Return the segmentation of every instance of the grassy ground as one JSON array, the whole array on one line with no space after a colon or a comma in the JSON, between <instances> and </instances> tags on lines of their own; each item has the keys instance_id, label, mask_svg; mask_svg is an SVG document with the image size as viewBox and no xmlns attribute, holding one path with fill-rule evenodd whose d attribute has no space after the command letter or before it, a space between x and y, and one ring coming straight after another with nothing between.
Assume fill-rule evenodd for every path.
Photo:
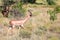
<instances>
[{"instance_id":1,"label":"grassy ground","mask_svg":"<svg viewBox=\"0 0 60 40\"><path fill-rule=\"evenodd\" d=\"M32 16L24 25L24 27L25 29L20 28L19 30L17 27L15 28L11 31L7 28L9 28L9 22L11 19L10 18L6 18L1 15L3 14L0 14L0 40L60 40L60 13L57 14L57 18L54 22L50 20L50 15L46 12L49 10L54 10L54 7L47 6L43 5L31 4L27 4L29 5L24 5L23 8L26 8L28 11L28 9L32 9Z\"/></svg>"}]
</instances>

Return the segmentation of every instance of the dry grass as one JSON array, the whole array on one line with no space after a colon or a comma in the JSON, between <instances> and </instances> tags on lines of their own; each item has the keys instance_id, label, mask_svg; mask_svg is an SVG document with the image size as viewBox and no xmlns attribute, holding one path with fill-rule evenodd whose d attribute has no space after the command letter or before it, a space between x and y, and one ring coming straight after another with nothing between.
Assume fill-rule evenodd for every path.
<instances>
[{"instance_id":1,"label":"dry grass","mask_svg":"<svg viewBox=\"0 0 60 40\"><path fill-rule=\"evenodd\" d=\"M27 9L31 8L33 10L32 13L33 13L33 16L24 24L24 27L25 29L20 28L20 29L17 29L17 28L13 29L13 31L10 32L10 30L8 29L8 26L9 26L9 21L12 20L10 18L6 18L1 15L1 17L0 17L0 24L3 24L4 27L1 28L0 30L1 30L0 32L1 35L0 35L0 40L60 40L59 37L60 37L60 34L58 34L57 32L60 32L60 28L59 27L60 27L60 25L58 26L58 24L60 24L59 22L60 22L60 18L57 18L58 19L51 23L50 19L49 19L50 15L47 13L48 10L51 10L55 8L46 7L46 6L45 7L44 6L42 7L42 6L35 6L35 4L33 4L34 6L32 6L31 5L29 6L29 5L27 5ZM53 28L54 29L54 32L51 32L49 31L50 28ZM57 14L57 17L60 17L60 15L58 16L58 14ZM56 30L54 29L54 27L56 27ZM52 36L49 38L50 35ZM10 33L12 33L11 35ZM0 26L2 26L0 25ZM31 6L31 7L30 7ZM25 7L26 8L26 7ZM59 21L59 22L58 22ZM2 30L1 29L2 29Z\"/></svg>"}]
</instances>

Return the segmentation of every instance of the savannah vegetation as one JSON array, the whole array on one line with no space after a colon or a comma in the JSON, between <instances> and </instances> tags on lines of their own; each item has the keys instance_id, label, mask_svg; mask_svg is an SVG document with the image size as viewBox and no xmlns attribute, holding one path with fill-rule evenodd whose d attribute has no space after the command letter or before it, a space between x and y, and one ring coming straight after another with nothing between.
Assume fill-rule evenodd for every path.
<instances>
[{"instance_id":1,"label":"savannah vegetation","mask_svg":"<svg viewBox=\"0 0 60 40\"><path fill-rule=\"evenodd\" d=\"M60 0L0 0L0 40L60 40L60 3L59 5ZM12 20L20 20L24 19L25 15L26 17L27 10L29 10L29 9L33 10L30 12L32 12L32 16L24 25L24 29L20 28L18 30L18 26L15 27L12 31L12 32L10 32L8 28L9 28L10 24L9 26L9 21ZM2 9L3 11L5 7L6 7L10 8L6 11L8 11L8 15L9 16L5 17L4 18L5 12L3 16L2 11ZM11 34L9 33L13 33Z\"/></svg>"}]
</instances>

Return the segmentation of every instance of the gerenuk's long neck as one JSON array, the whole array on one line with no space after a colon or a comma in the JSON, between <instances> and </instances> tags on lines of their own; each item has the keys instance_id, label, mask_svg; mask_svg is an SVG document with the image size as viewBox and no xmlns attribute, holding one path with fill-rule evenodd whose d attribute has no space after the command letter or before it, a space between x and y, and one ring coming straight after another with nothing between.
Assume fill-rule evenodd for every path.
<instances>
[{"instance_id":1,"label":"gerenuk's long neck","mask_svg":"<svg viewBox=\"0 0 60 40\"><path fill-rule=\"evenodd\" d=\"M32 14L29 9L27 15L23 21L24 24L32 15Z\"/></svg>"},{"instance_id":2,"label":"gerenuk's long neck","mask_svg":"<svg viewBox=\"0 0 60 40\"><path fill-rule=\"evenodd\" d=\"M31 17L29 15L27 16L26 17L23 21L24 21L24 23Z\"/></svg>"}]
</instances>

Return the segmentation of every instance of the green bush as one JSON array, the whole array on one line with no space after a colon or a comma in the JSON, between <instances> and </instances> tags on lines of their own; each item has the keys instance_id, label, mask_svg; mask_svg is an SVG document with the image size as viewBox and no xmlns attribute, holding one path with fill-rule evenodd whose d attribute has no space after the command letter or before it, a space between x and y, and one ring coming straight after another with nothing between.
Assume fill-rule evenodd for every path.
<instances>
[{"instance_id":1,"label":"green bush","mask_svg":"<svg viewBox=\"0 0 60 40\"><path fill-rule=\"evenodd\" d=\"M35 0L28 0L29 3L35 3L37 1Z\"/></svg>"},{"instance_id":2,"label":"green bush","mask_svg":"<svg viewBox=\"0 0 60 40\"><path fill-rule=\"evenodd\" d=\"M35 0L21 0L21 2L26 3L35 3L37 1Z\"/></svg>"},{"instance_id":3,"label":"green bush","mask_svg":"<svg viewBox=\"0 0 60 40\"><path fill-rule=\"evenodd\" d=\"M50 20L51 20L55 21L53 20L57 19L56 14L59 13L60 13L60 6L56 6L53 11L49 10L48 12L50 15Z\"/></svg>"},{"instance_id":4,"label":"green bush","mask_svg":"<svg viewBox=\"0 0 60 40\"><path fill-rule=\"evenodd\" d=\"M60 13L60 6L56 6L55 11L57 12L55 13Z\"/></svg>"},{"instance_id":5,"label":"green bush","mask_svg":"<svg viewBox=\"0 0 60 40\"><path fill-rule=\"evenodd\" d=\"M46 0L49 6L50 5L55 5L55 3L56 5L55 0Z\"/></svg>"},{"instance_id":6,"label":"green bush","mask_svg":"<svg viewBox=\"0 0 60 40\"><path fill-rule=\"evenodd\" d=\"M48 12L50 16L50 20L51 20L53 21L57 19L56 15L56 11L54 9L53 11L49 10Z\"/></svg>"}]
</instances>

